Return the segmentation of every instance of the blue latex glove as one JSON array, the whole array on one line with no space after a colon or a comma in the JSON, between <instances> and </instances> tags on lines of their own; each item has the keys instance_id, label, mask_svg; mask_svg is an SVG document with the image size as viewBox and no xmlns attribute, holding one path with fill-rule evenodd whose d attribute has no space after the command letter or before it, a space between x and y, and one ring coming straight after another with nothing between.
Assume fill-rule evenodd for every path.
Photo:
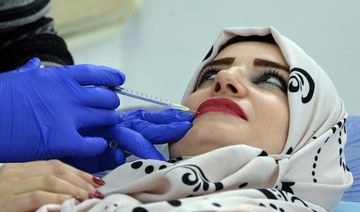
<instances>
[{"instance_id":1,"label":"blue latex glove","mask_svg":"<svg viewBox=\"0 0 360 212\"><path fill-rule=\"evenodd\" d=\"M44 68L39 68L41 64L40 59L34 58L24 66L11 72L0 74L0 162L17 162L55 158L66 156L93 156L103 153L107 146L106 140L99 137L85 137L80 135L77 130L86 127L111 126L119 122L119 117L114 110L119 104L119 99L115 93L99 86L81 87L87 85L119 86L124 82L125 76L120 71L106 67L90 65L84 65Z\"/></svg>"},{"instance_id":2,"label":"blue latex glove","mask_svg":"<svg viewBox=\"0 0 360 212\"><path fill-rule=\"evenodd\" d=\"M89 136L102 136L109 142L113 140L117 142L120 147L128 151L141 158L148 159L166 160L161 153L157 151L153 144L159 144L177 141L182 138L191 127L192 126L191 122L194 116L190 113L187 113L172 109L162 111L152 112L142 110L132 111L117 111L117 114L121 123L111 127L105 128L89 128L80 130L81 134ZM113 169L125 162L127 154L123 152L121 148L110 149L108 148L103 154L93 157L73 157L61 158L62 161L82 170L91 173Z\"/></svg>"}]
</instances>

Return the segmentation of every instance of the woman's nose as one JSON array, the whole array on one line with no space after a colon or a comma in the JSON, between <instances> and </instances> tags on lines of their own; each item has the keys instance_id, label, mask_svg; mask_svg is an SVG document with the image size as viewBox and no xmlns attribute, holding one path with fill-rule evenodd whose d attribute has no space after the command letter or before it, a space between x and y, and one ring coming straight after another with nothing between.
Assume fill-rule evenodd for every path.
<instances>
[{"instance_id":1,"label":"woman's nose","mask_svg":"<svg viewBox=\"0 0 360 212\"><path fill-rule=\"evenodd\" d=\"M211 92L213 96L219 95L223 95L228 96L240 98L245 96L247 92L245 85L244 87L244 82L242 82L240 74L236 73L232 70L222 70L217 74L212 85L212 87Z\"/></svg>"}]
</instances>

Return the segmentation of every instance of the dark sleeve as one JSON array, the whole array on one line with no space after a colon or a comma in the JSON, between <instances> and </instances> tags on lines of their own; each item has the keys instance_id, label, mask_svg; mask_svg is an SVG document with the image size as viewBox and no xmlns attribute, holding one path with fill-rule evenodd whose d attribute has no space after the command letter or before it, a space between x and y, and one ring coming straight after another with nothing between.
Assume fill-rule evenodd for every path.
<instances>
[{"instance_id":1,"label":"dark sleeve","mask_svg":"<svg viewBox=\"0 0 360 212\"><path fill-rule=\"evenodd\" d=\"M0 5L0 72L3 72L15 69L25 64L30 59L34 57L38 57L44 66L54 66L71 65L74 63L72 58L63 39L57 35L54 27L54 23L53 19L44 16L50 11L51 5L50 0L24 0L20 1L8 0L1 0Z\"/></svg>"}]
</instances>

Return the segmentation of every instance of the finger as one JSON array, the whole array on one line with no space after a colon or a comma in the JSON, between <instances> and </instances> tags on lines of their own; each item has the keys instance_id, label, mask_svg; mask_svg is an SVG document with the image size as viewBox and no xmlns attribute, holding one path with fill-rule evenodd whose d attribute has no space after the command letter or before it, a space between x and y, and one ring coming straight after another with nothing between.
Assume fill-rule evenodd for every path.
<instances>
[{"instance_id":1,"label":"finger","mask_svg":"<svg viewBox=\"0 0 360 212\"><path fill-rule=\"evenodd\" d=\"M85 109L87 110L82 110L81 113L77 114L77 120L75 124L76 128L77 129L90 128L94 127L98 127L111 126L119 123L120 122L119 117L116 112L116 111L112 110L96 108L89 107Z\"/></svg>"},{"instance_id":2,"label":"finger","mask_svg":"<svg viewBox=\"0 0 360 212\"><path fill-rule=\"evenodd\" d=\"M184 112L180 110L174 109L169 109L162 111L150 112L145 114L144 120L157 124L168 124L173 122L186 121L192 121L194 117L194 116L192 113Z\"/></svg>"},{"instance_id":3,"label":"finger","mask_svg":"<svg viewBox=\"0 0 360 212\"><path fill-rule=\"evenodd\" d=\"M91 107L109 109L115 109L119 106L120 102L120 101L116 93L108 89L97 86L93 87L84 87L85 92L86 91L87 95L81 95L80 98L82 98L82 102L87 106Z\"/></svg>"},{"instance_id":4,"label":"finger","mask_svg":"<svg viewBox=\"0 0 360 212\"><path fill-rule=\"evenodd\" d=\"M93 156L98 155L104 152L107 146L107 142L104 138L98 137L85 137L79 136L81 135L77 133L77 135L75 135L70 139L72 140L68 139L62 144L66 144L61 147L63 150L63 157L74 156L82 157Z\"/></svg>"},{"instance_id":5,"label":"finger","mask_svg":"<svg viewBox=\"0 0 360 212\"><path fill-rule=\"evenodd\" d=\"M100 137L102 137L108 129L110 127L91 127L87 128L82 128L77 131L83 136Z\"/></svg>"},{"instance_id":6,"label":"finger","mask_svg":"<svg viewBox=\"0 0 360 212\"><path fill-rule=\"evenodd\" d=\"M84 199L89 199L89 194L93 194L96 192L95 187L89 191L83 188L76 186L76 184L73 184L54 175L43 175L41 176L33 177L24 179L23 178L13 190L14 193L18 194L31 192L38 191L44 191L52 193L62 194L66 194L72 196L78 196Z\"/></svg>"},{"instance_id":7,"label":"finger","mask_svg":"<svg viewBox=\"0 0 360 212\"><path fill-rule=\"evenodd\" d=\"M95 173L108 170L111 170L125 163L126 157L124 153L121 149L117 148L107 148L105 152L97 156L93 157L65 157L61 158L61 161L89 173ZM94 180L100 185L104 184L105 183L98 178Z\"/></svg>"},{"instance_id":8,"label":"finger","mask_svg":"<svg viewBox=\"0 0 360 212\"><path fill-rule=\"evenodd\" d=\"M37 191L35 192L31 192L18 195L13 200L12 209L10 210L19 211L34 211L46 204L61 204L72 197L71 195L63 194L59 194L42 191Z\"/></svg>"},{"instance_id":9,"label":"finger","mask_svg":"<svg viewBox=\"0 0 360 212\"><path fill-rule=\"evenodd\" d=\"M109 129L105 136L106 140L113 140L117 141L118 145L122 148L129 151L133 154L141 158L146 159L154 159L166 161L164 157L161 153L157 151L155 147L139 133L128 128L119 126L120 125L115 125Z\"/></svg>"},{"instance_id":10,"label":"finger","mask_svg":"<svg viewBox=\"0 0 360 212\"><path fill-rule=\"evenodd\" d=\"M85 86L83 85L115 86L119 86L123 84L125 80L125 75L121 72L118 70L108 67L104 66L100 66L85 64L82 65L64 66L64 67L72 77L75 81L76 81L81 85Z\"/></svg>"},{"instance_id":11,"label":"finger","mask_svg":"<svg viewBox=\"0 0 360 212\"><path fill-rule=\"evenodd\" d=\"M45 161L37 161L22 163L9 163L5 164L2 168L10 169L13 171L8 173L12 176L17 176L22 179L33 177L45 175L56 175L62 177L62 179L66 180L77 186L82 188L90 192L100 185L94 181L99 181L97 178L87 173L73 167L58 160L49 160ZM26 172L26 175L23 175L24 172Z\"/></svg>"},{"instance_id":12,"label":"finger","mask_svg":"<svg viewBox=\"0 0 360 212\"><path fill-rule=\"evenodd\" d=\"M148 140L152 143L154 144L158 144L178 141L179 140L183 137L192 126L192 123L187 121L181 122L175 122L168 124L163 124L159 125L150 123L142 120L133 120L129 121L125 121L118 125L123 126L124 126L132 129L140 133Z\"/></svg>"},{"instance_id":13,"label":"finger","mask_svg":"<svg viewBox=\"0 0 360 212\"><path fill-rule=\"evenodd\" d=\"M173 109L167 109L167 110L151 112L149 111L141 110L135 111L133 115L134 115L140 119L142 119L155 124L168 124L173 122L186 121L191 121L194 117L194 115L190 113L179 111L181 110Z\"/></svg>"}]
</instances>

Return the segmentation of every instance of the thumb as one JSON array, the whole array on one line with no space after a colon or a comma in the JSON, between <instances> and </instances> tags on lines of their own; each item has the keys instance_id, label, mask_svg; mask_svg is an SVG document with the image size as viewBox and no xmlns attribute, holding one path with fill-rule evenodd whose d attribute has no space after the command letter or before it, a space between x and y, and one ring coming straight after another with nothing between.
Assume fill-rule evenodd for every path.
<instances>
[{"instance_id":1,"label":"thumb","mask_svg":"<svg viewBox=\"0 0 360 212\"><path fill-rule=\"evenodd\" d=\"M98 155L102 153L106 150L107 146L107 144L106 140L100 137L79 137L82 139L77 139L77 142L73 142L65 147L64 146L63 152L63 156L74 156L81 157L94 156Z\"/></svg>"}]
</instances>

